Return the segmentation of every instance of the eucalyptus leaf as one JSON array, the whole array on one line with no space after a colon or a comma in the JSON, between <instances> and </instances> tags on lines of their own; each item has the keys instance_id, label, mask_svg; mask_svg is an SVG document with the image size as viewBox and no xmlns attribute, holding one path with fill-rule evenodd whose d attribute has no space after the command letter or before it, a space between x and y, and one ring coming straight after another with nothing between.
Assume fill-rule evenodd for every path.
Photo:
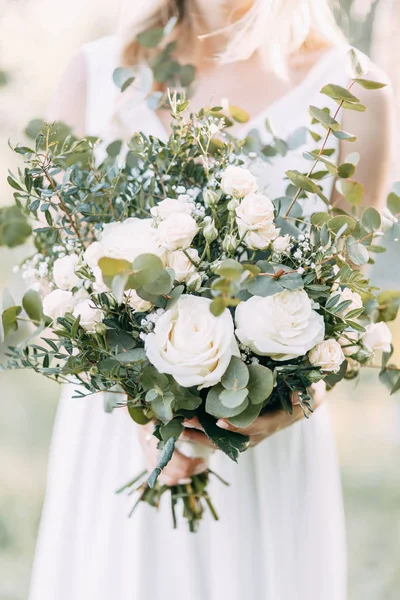
<instances>
[{"instance_id":1,"label":"eucalyptus leaf","mask_svg":"<svg viewBox=\"0 0 400 600\"><path fill-rule=\"evenodd\" d=\"M341 180L337 186L338 191L343 195L350 204L354 206L358 206L361 202L363 198L364 194L364 186L360 183L354 181L348 180Z\"/></svg>"},{"instance_id":2,"label":"eucalyptus leaf","mask_svg":"<svg viewBox=\"0 0 400 600\"><path fill-rule=\"evenodd\" d=\"M338 166L338 174L340 178L347 179L353 176L355 172L355 165L351 163L344 163Z\"/></svg>"},{"instance_id":3,"label":"eucalyptus leaf","mask_svg":"<svg viewBox=\"0 0 400 600\"><path fill-rule=\"evenodd\" d=\"M162 40L164 36L164 28L152 28L154 29L149 29L139 34L136 39L139 44L147 48L155 48L159 45Z\"/></svg>"},{"instance_id":4,"label":"eucalyptus leaf","mask_svg":"<svg viewBox=\"0 0 400 600\"><path fill-rule=\"evenodd\" d=\"M367 232L374 232L380 229L381 225L381 217L379 212L373 207L368 207L363 214L362 219L362 225Z\"/></svg>"},{"instance_id":5,"label":"eucalyptus leaf","mask_svg":"<svg viewBox=\"0 0 400 600\"><path fill-rule=\"evenodd\" d=\"M259 416L261 411L262 405L260 404L252 404L250 403L246 409L238 415L233 417L228 418L229 423L235 427L240 428L245 428L251 425Z\"/></svg>"},{"instance_id":6,"label":"eucalyptus leaf","mask_svg":"<svg viewBox=\"0 0 400 600\"><path fill-rule=\"evenodd\" d=\"M251 404L261 404L270 397L273 390L274 382L273 372L268 368L259 364L252 364L248 366L250 377L248 385L249 397Z\"/></svg>"},{"instance_id":7,"label":"eucalyptus leaf","mask_svg":"<svg viewBox=\"0 0 400 600\"><path fill-rule=\"evenodd\" d=\"M239 357L233 356L227 369L222 377L221 382L224 388L228 390L234 390L232 391L240 390L246 387L249 380L249 371L247 366Z\"/></svg>"},{"instance_id":8,"label":"eucalyptus leaf","mask_svg":"<svg viewBox=\"0 0 400 600\"><path fill-rule=\"evenodd\" d=\"M164 468L165 468L172 458L175 448L176 439L172 436L165 444L163 448L160 453L157 464L156 468L152 472L149 477L147 481L150 488L154 488L158 478Z\"/></svg>"},{"instance_id":9,"label":"eucalyptus leaf","mask_svg":"<svg viewBox=\"0 0 400 600\"><path fill-rule=\"evenodd\" d=\"M347 215L341 215L332 218L328 221L327 225L329 229L334 233L338 233L342 227L346 226L346 233L350 234L355 228L357 224L356 220L354 218Z\"/></svg>"},{"instance_id":10,"label":"eucalyptus leaf","mask_svg":"<svg viewBox=\"0 0 400 600\"><path fill-rule=\"evenodd\" d=\"M224 390L223 386L219 384L210 389L207 395L206 402L206 412L211 415L217 418L226 418L238 415L246 409L249 403L249 399L246 397L242 404L232 408L227 407L221 402L220 395Z\"/></svg>"},{"instance_id":11,"label":"eucalyptus leaf","mask_svg":"<svg viewBox=\"0 0 400 600\"><path fill-rule=\"evenodd\" d=\"M244 389L224 389L221 393L219 397L222 404L228 408L235 408L242 405L246 399L248 395L248 391L245 387Z\"/></svg>"},{"instance_id":12,"label":"eucalyptus leaf","mask_svg":"<svg viewBox=\"0 0 400 600\"><path fill-rule=\"evenodd\" d=\"M367 264L369 260L369 255L368 251L365 246L359 243L354 237L350 236L346 242L346 249L350 259L355 265L360 266Z\"/></svg>"},{"instance_id":13,"label":"eucalyptus leaf","mask_svg":"<svg viewBox=\"0 0 400 600\"><path fill-rule=\"evenodd\" d=\"M3 331L4 338L7 338L10 333L18 329L18 317L22 310L22 306L12 306L2 311L1 317L2 321Z\"/></svg>"},{"instance_id":14,"label":"eucalyptus leaf","mask_svg":"<svg viewBox=\"0 0 400 600\"><path fill-rule=\"evenodd\" d=\"M248 448L249 438L241 434L222 429L218 427L211 417L202 414L199 418L200 423L203 428L205 433L214 444L230 458L234 461L237 462L241 452L243 452Z\"/></svg>"},{"instance_id":15,"label":"eucalyptus leaf","mask_svg":"<svg viewBox=\"0 0 400 600\"><path fill-rule=\"evenodd\" d=\"M388 86L387 85L387 84L366 79L358 78L357 78L356 82L361 86L366 89L369 90L374 90L381 89Z\"/></svg>"},{"instance_id":16,"label":"eucalyptus leaf","mask_svg":"<svg viewBox=\"0 0 400 600\"><path fill-rule=\"evenodd\" d=\"M43 311L41 298L39 293L32 289L27 291L23 297L22 301L22 305L29 318L36 323L40 323L43 318Z\"/></svg>"},{"instance_id":17,"label":"eucalyptus leaf","mask_svg":"<svg viewBox=\"0 0 400 600\"><path fill-rule=\"evenodd\" d=\"M335 100L351 102L352 103L359 103L359 99L355 96L347 89L337 85L329 84L321 88L321 93Z\"/></svg>"}]
</instances>

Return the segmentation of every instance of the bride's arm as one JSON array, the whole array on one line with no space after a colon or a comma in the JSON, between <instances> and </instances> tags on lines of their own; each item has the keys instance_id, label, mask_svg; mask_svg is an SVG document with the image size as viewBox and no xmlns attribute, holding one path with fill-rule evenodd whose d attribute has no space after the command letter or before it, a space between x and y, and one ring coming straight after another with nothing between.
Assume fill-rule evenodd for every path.
<instances>
[{"instance_id":1,"label":"bride's arm","mask_svg":"<svg viewBox=\"0 0 400 600\"><path fill-rule=\"evenodd\" d=\"M47 119L49 122L60 121L70 126L77 136L83 136L85 132L86 92L86 69L85 58L82 51L71 60L55 90L47 112Z\"/></svg>"}]
</instances>

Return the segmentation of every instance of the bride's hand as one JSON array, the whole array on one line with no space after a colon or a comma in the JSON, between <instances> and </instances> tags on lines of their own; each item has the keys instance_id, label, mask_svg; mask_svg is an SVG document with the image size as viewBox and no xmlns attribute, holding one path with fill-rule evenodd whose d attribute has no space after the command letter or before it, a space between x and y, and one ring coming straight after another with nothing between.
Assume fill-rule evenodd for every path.
<instances>
[{"instance_id":1,"label":"bride's hand","mask_svg":"<svg viewBox=\"0 0 400 600\"><path fill-rule=\"evenodd\" d=\"M242 429L234 427L226 419L221 419L216 423L220 428L246 435L250 437L250 446L252 447L257 445L265 439L285 428L304 418L303 410L298 403L295 395L292 395L293 411L292 415L280 409L265 414L256 419L250 426ZM190 428L193 426L200 429L199 424L193 420L189 423L189 427L182 435L182 439L205 444L214 447L211 441L200 431L195 430ZM313 409L317 409L323 401L325 394L325 385L312 385Z\"/></svg>"},{"instance_id":2,"label":"bride's hand","mask_svg":"<svg viewBox=\"0 0 400 600\"><path fill-rule=\"evenodd\" d=\"M202 473L208 467L203 459L193 459L185 456L177 450L175 450L172 459L163 470L159 478L160 482L167 485L172 486L179 484L189 483L191 476ZM139 435L139 439L145 456L147 469L150 473L156 467L159 452L157 448L158 441L152 434L154 426L151 422L148 425L140 427Z\"/></svg>"}]
</instances>

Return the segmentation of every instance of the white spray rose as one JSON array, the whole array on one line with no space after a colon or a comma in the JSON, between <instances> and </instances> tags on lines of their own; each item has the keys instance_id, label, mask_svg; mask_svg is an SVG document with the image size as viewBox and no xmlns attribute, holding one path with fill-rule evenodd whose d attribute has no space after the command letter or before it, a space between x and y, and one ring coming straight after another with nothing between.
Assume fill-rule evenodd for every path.
<instances>
[{"instance_id":1,"label":"white spray rose","mask_svg":"<svg viewBox=\"0 0 400 600\"><path fill-rule=\"evenodd\" d=\"M145 347L148 359L156 368L159 372L172 375L177 382L184 387L198 386L202 388L216 385L220 381L228 366L232 356L239 354L234 335L234 327L230 312L226 309L221 316L215 318L210 311L211 300L206 298L188 295L182 295L177 302L158 319L155 326L154 332L146 336Z\"/></svg>"},{"instance_id":2,"label":"white spray rose","mask_svg":"<svg viewBox=\"0 0 400 600\"><path fill-rule=\"evenodd\" d=\"M196 267L189 259L182 250L175 250L177 251L170 252L167 256L167 266L173 269L175 273L175 280L179 282L187 281L191 274L196 271ZM199 256L197 250L192 248L188 248L186 252L191 257L194 262L199 262Z\"/></svg>"},{"instance_id":3,"label":"white spray rose","mask_svg":"<svg viewBox=\"0 0 400 600\"><path fill-rule=\"evenodd\" d=\"M366 326L366 332L362 336L362 341L366 349L372 352L379 351L390 352L392 340L392 335L390 330L386 323L382 322L377 323L373 323Z\"/></svg>"},{"instance_id":4,"label":"white spray rose","mask_svg":"<svg viewBox=\"0 0 400 600\"><path fill-rule=\"evenodd\" d=\"M83 281L79 279L75 273L79 258L76 254L71 254L56 260L53 267L53 278L56 285L59 289L66 290L70 290L74 287L77 287Z\"/></svg>"},{"instance_id":5,"label":"white spray rose","mask_svg":"<svg viewBox=\"0 0 400 600\"><path fill-rule=\"evenodd\" d=\"M275 239L273 243L273 247L275 251L276 252L280 254L286 253L289 249L291 244L291 240L290 235L283 235L285 236L280 236Z\"/></svg>"},{"instance_id":6,"label":"white spray rose","mask_svg":"<svg viewBox=\"0 0 400 600\"><path fill-rule=\"evenodd\" d=\"M160 223L157 230L160 242L163 247L168 250L186 249L190 246L195 236L198 232L198 227L194 218L187 214L181 213L175 213Z\"/></svg>"},{"instance_id":7,"label":"white spray rose","mask_svg":"<svg viewBox=\"0 0 400 600\"><path fill-rule=\"evenodd\" d=\"M146 312L150 310L154 305L150 302L145 300L140 297L135 290L131 289L126 291L125 295L129 305L133 308L135 312Z\"/></svg>"},{"instance_id":8,"label":"white spray rose","mask_svg":"<svg viewBox=\"0 0 400 600\"><path fill-rule=\"evenodd\" d=\"M331 296L332 297L339 295L340 297L337 304L346 301L351 300L352 303L349 306L349 307L339 313L341 317L345 317L350 311L364 307L363 306L361 296L356 292L351 291L350 288L345 288L342 290L338 290L332 293Z\"/></svg>"},{"instance_id":9,"label":"white spray rose","mask_svg":"<svg viewBox=\"0 0 400 600\"><path fill-rule=\"evenodd\" d=\"M265 227L258 229L254 231L250 231L245 235L244 242L248 248L256 250L262 250L267 248L271 243L279 234L280 230L275 227L275 225L271 223L271 224ZM239 228L239 233L241 237L245 234L245 229Z\"/></svg>"},{"instance_id":10,"label":"white spray rose","mask_svg":"<svg viewBox=\"0 0 400 600\"><path fill-rule=\"evenodd\" d=\"M188 202L176 199L166 198L160 202L155 206L151 208L151 214L156 218L163 220L167 218L173 214L180 213L191 214L193 210L193 203Z\"/></svg>"},{"instance_id":11,"label":"white spray rose","mask_svg":"<svg viewBox=\"0 0 400 600\"><path fill-rule=\"evenodd\" d=\"M230 166L224 171L221 183L221 188L226 194L242 198L249 194L257 191L257 179L250 171L244 168L236 166Z\"/></svg>"},{"instance_id":12,"label":"white spray rose","mask_svg":"<svg viewBox=\"0 0 400 600\"><path fill-rule=\"evenodd\" d=\"M90 333L94 333L96 330L96 326L103 321L104 316L103 311L96 307L92 300L90 298L82 301L77 304L74 309L73 312L74 317L80 317L80 324L84 330Z\"/></svg>"},{"instance_id":13,"label":"white spray rose","mask_svg":"<svg viewBox=\"0 0 400 600\"><path fill-rule=\"evenodd\" d=\"M137 256L147 253L156 255L165 263L165 250L159 243L157 230L152 227L152 219L147 219L129 218L124 221L106 224L100 237L99 241L95 242L88 247L84 254L84 259L91 269L95 276L97 284L101 290L104 286L101 270L98 265L100 259L106 257L126 260L132 262Z\"/></svg>"},{"instance_id":14,"label":"white spray rose","mask_svg":"<svg viewBox=\"0 0 400 600\"><path fill-rule=\"evenodd\" d=\"M247 229L257 229L265 227L272 223L274 218L274 206L271 200L265 195L257 193L252 193L245 197L236 209L237 221L238 226L246 226Z\"/></svg>"},{"instance_id":15,"label":"white spray rose","mask_svg":"<svg viewBox=\"0 0 400 600\"><path fill-rule=\"evenodd\" d=\"M324 339L325 329L323 317L312 308L312 303L305 290L286 290L273 296L265 297L253 296L248 300L239 304L236 310L236 335L243 344L247 346L257 354L270 357L279 361L287 360L304 355L318 343Z\"/></svg>"},{"instance_id":16,"label":"white spray rose","mask_svg":"<svg viewBox=\"0 0 400 600\"><path fill-rule=\"evenodd\" d=\"M56 289L45 296L43 300L43 313L48 317L55 321L59 317L63 317L67 313L72 313L74 307L76 302L72 292L63 290Z\"/></svg>"},{"instance_id":17,"label":"white spray rose","mask_svg":"<svg viewBox=\"0 0 400 600\"><path fill-rule=\"evenodd\" d=\"M333 339L328 339L318 344L310 351L308 356L310 363L314 366L318 367L323 371L337 373L345 359L345 356L339 343Z\"/></svg>"},{"instance_id":18,"label":"white spray rose","mask_svg":"<svg viewBox=\"0 0 400 600\"><path fill-rule=\"evenodd\" d=\"M236 209L236 222L238 226L240 238L246 233L244 241L249 248L256 249L265 249L279 235L279 231L274 224L274 206L270 199L263 194L253 193L246 196Z\"/></svg>"}]
</instances>

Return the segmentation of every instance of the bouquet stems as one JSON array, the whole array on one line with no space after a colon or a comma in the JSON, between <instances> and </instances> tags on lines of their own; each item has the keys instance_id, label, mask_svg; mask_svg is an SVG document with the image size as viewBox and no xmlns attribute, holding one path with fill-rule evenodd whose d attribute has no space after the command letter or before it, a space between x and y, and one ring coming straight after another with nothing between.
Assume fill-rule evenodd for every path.
<instances>
[{"instance_id":1,"label":"bouquet stems","mask_svg":"<svg viewBox=\"0 0 400 600\"><path fill-rule=\"evenodd\" d=\"M196 532L198 529L205 510L208 509L215 521L219 519L218 514L208 493L209 474L215 475L225 485L229 484L208 468L207 470L200 474L192 476L190 483L180 484L173 486L168 486L158 482L152 489L147 482L148 471L144 471L130 481L117 491L117 493L128 492L128 495L136 494L137 498L128 516L131 517L136 507L142 502L147 502L151 507L159 508L161 501L163 495L170 494L170 500L172 519L174 528L178 528L178 510L181 509L181 515L187 522L190 532Z\"/></svg>"}]
</instances>

